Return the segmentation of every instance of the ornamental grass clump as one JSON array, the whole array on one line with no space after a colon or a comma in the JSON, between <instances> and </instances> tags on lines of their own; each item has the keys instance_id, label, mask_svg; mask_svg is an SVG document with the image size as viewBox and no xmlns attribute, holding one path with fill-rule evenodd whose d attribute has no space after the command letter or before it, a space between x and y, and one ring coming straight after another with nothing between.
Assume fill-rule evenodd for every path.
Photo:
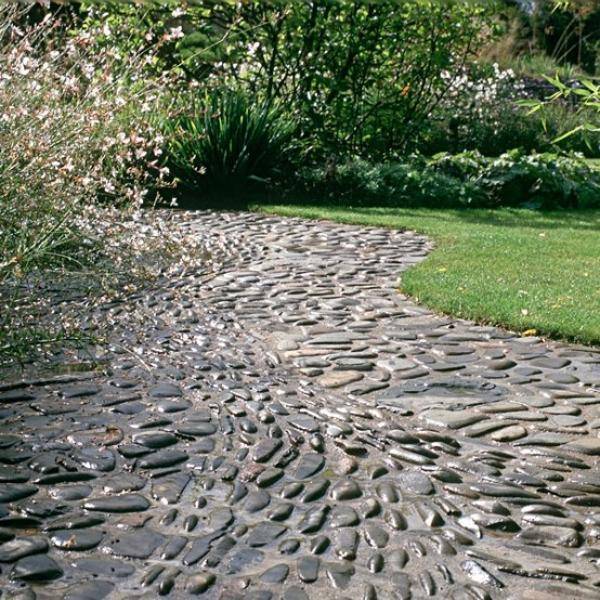
<instances>
[{"instance_id":1,"label":"ornamental grass clump","mask_svg":"<svg viewBox=\"0 0 600 600\"><path fill-rule=\"evenodd\" d=\"M75 277L103 293L113 293L148 277L152 272L152 255L162 255L172 239L158 218L139 235L142 205L156 198L156 191L169 185L169 170L160 163L164 140L153 124L155 115L169 105L164 89L173 89L173 82L151 72L154 56L164 37L153 41L151 33L138 51L121 52L118 45L98 47L96 40L120 33L107 28L71 30L63 17L49 14L39 22L29 23L27 9L13 5L0 8L0 355L10 352L24 335L26 346L36 345L38 338L27 339L27 332L50 312L38 306L51 300L43 289L56 288ZM61 331L62 325L54 322L51 327Z\"/></svg>"},{"instance_id":2,"label":"ornamental grass clump","mask_svg":"<svg viewBox=\"0 0 600 600\"><path fill-rule=\"evenodd\" d=\"M271 103L250 100L244 92L232 90L213 90L200 98L193 98L189 107L185 107L180 115L163 122L163 130L167 143L165 160L185 189L197 192L202 189L220 194L237 194L247 190L252 183L263 183L274 177L281 177L284 166L289 164L298 148L294 141L295 126L292 120L285 116L279 107Z\"/></svg>"}]
</instances>

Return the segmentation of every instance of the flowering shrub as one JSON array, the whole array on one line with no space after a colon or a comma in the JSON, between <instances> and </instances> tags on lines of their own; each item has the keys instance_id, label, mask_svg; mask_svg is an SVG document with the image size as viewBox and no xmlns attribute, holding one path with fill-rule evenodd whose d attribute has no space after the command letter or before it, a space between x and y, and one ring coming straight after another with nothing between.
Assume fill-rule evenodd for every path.
<instances>
[{"instance_id":1,"label":"flowering shrub","mask_svg":"<svg viewBox=\"0 0 600 600\"><path fill-rule=\"evenodd\" d=\"M442 74L446 90L440 103L431 111L428 122L421 131L421 139L417 145L418 151L430 155L442 151L454 153L470 150L477 150L487 156L497 156L516 147L527 152L561 150L567 152L582 152L587 156L600 157L600 134L584 136L581 125L589 115L589 107L582 107L579 111L565 103L544 105L544 121L533 119L529 116L527 108L539 102L530 98L535 92L528 87L525 80L510 69L502 69L496 64L489 66L473 64L468 68L464 68L460 77L454 77L450 72ZM573 130L575 135L568 136L562 135Z\"/></svg>"},{"instance_id":2,"label":"flowering shrub","mask_svg":"<svg viewBox=\"0 0 600 600\"><path fill-rule=\"evenodd\" d=\"M488 155L497 155L511 148L524 146L529 150L535 148L540 127L526 118L525 112L517 105L517 101L525 96L524 84L510 69L504 70L499 68L497 64L487 67L474 65L462 69L460 76L454 77L449 71L442 74L445 90L440 102L430 114L429 126L424 128L423 139L420 149L427 154L443 151L456 152L471 149L477 149Z\"/></svg>"},{"instance_id":3,"label":"flowering shrub","mask_svg":"<svg viewBox=\"0 0 600 600\"><path fill-rule=\"evenodd\" d=\"M163 140L154 124L157 113L167 110L170 101L165 92L176 85L165 75L151 75L151 66L160 41L125 53L105 45L100 52L96 40L113 34L107 26L98 31L90 27L70 34L61 19L49 15L38 24L23 26L24 15L16 5L0 8L0 304L0 352L8 343L5 338L34 319L31 304L42 300L35 284L37 274L54 279L91 272L103 292L117 289L123 284L144 280L154 270L151 257L161 255L178 244L159 218L141 228L141 205L157 199L157 190L171 184L168 169L161 165Z\"/></svg>"},{"instance_id":4,"label":"flowering shrub","mask_svg":"<svg viewBox=\"0 0 600 600\"><path fill-rule=\"evenodd\" d=\"M447 87L447 91L442 100L441 107L450 113L450 118L453 122L456 129L455 134L460 140L472 137L475 124L484 124L492 130L493 135L498 135L501 129L506 127L506 119L516 113L515 101L524 96L524 83L517 79L512 69L501 70L498 64L494 63L489 69L478 69L476 64L469 70L465 67L460 77L453 78L451 73L444 72L442 76Z\"/></svg>"},{"instance_id":5,"label":"flowering shrub","mask_svg":"<svg viewBox=\"0 0 600 600\"><path fill-rule=\"evenodd\" d=\"M524 87L523 82L517 79L512 69L500 69L497 63L494 63L488 72L483 71L478 73L475 64L471 70L463 67L462 74L457 78L450 72L442 72L442 78L448 89L441 104L446 108L454 111L453 118L468 120L489 118L491 112L500 102L508 100L515 100L523 95ZM493 124L498 127L502 124L496 120Z\"/></svg>"},{"instance_id":6,"label":"flowering shrub","mask_svg":"<svg viewBox=\"0 0 600 600\"><path fill-rule=\"evenodd\" d=\"M361 3L348 0L329 2L264 2L251 0L244 2L189 3L180 21L184 36L175 46L190 79L244 89L253 97L282 104L297 124L298 135L305 139L312 157L318 160L332 153L339 155L385 156L406 150L431 108L437 103L442 71L455 74L487 35L487 27L493 13L487 2L414 0Z\"/></svg>"}]
</instances>

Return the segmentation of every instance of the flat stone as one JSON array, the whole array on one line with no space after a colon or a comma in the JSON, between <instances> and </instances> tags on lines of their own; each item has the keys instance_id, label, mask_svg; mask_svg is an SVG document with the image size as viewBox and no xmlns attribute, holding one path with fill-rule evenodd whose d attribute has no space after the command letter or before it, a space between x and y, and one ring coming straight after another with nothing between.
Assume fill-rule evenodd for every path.
<instances>
[{"instance_id":1,"label":"flat stone","mask_svg":"<svg viewBox=\"0 0 600 600\"><path fill-rule=\"evenodd\" d=\"M133 442L153 449L159 449L177 443L177 438L174 434L167 432L153 431L151 432L146 432L135 434L132 438Z\"/></svg>"},{"instance_id":2,"label":"flat stone","mask_svg":"<svg viewBox=\"0 0 600 600\"><path fill-rule=\"evenodd\" d=\"M63 571L53 559L45 555L35 555L33 556L28 556L19 560L14 566L11 572L11 578L27 581L49 581L63 576Z\"/></svg>"},{"instance_id":3,"label":"flat stone","mask_svg":"<svg viewBox=\"0 0 600 600\"><path fill-rule=\"evenodd\" d=\"M28 484L10 483L0 484L0 503L10 503L32 495L37 493L38 489L36 486Z\"/></svg>"},{"instance_id":4,"label":"flat stone","mask_svg":"<svg viewBox=\"0 0 600 600\"><path fill-rule=\"evenodd\" d=\"M557 433L550 432L546 433L538 433L528 436L528 437L517 442L517 445L542 446L560 446L572 440L572 438L568 435Z\"/></svg>"},{"instance_id":5,"label":"flat stone","mask_svg":"<svg viewBox=\"0 0 600 600\"><path fill-rule=\"evenodd\" d=\"M85 558L74 561L72 565L75 571L82 571L96 577L125 578L134 573L135 568L132 564L119 560L115 560L107 558L100 559L92 558Z\"/></svg>"},{"instance_id":6,"label":"flat stone","mask_svg":"<svg viewBox=\"0 0 600 600\"><path fill-rule=\"evenodd\" d=\"M192 477L187 473L179 473L160 479L152 484L151 493L152 497L163 504L176 504L179 500L183 492L190 481Z\"/></svg>"},{"instance_id":7,"label":"flat stone","mask_svg":"<svg viewBox=\"0 0 600 600\"><path fill-rule=\"evenodd\" d=\"M534 526L522 530L517 537L525 543L529 544L545 546L561 546L571 548L575 548L580 546L582 542L581 536L578 532L568 528L550 526L544 527L538 526Z\"/></svg>"},{"instance_id":8,"label":"flat stone","mask_svg":"<svg viewBox=\"0 0 600 600\"><path fill-rule=\"evenodd\" d=\"M61 389L63 398L79 398L91 396L95 395L99 392L101 388L99 386L91 384L84 384Z\"/></svg>"},{"instance_id":9,"label":"flat stone","mask_svg":"<svg viewBox=\"0 0 600 600\"><path fill-rule=\"evenodd\" d=\"M21 389L12 390L0 393L0 403L7 404L11 404L17 402L25 402L36 399L32 393Z\"/></svg>"},{"instance_id":10,"label":"flat stone","mask_svg":"<svg viewBox=\"0 0 600 600\"><path fill-rule=\"evenodd\" d=\"M305 556L298 559L297 564L298 577L305 583L311 583L317 580L320 566L320 561L318 557L312 556Z\"/></svg>"},{"instance_id":11,"label":"flat stone","mask_svg":"<svg viewBox=\"0 0 600 600\"><path fill-rule=\"evenodd\" d=\"M306 479L311 477L322 469L325 463L325 459L322 455L314 453L308 453L301 457L294 474L294 477L298 479Z\"/></svg>"},{"instance_id":12,"label":"flat stone","mask_svg":"<svg viewBox=\"0 0 600 600\"><path fill-rule=\"evenodd\" d=\"M231 555L227 562L226 572L228 575L243 572L250 567L255 568L255 566L263 562L265 556L263 552L254 548L245 548Z\"/></svg>"},{"instance_id":13,"label":"flat stone","mask_svg":"<svg viewBox=\"0 0 600 600\"><path fill-rule=\"evenodd\" d=\"M254 548L268 545L283 534L287 530L284 526L274 523L265 522L254 527L249 534L247 539L247 543L249 546Z\"/></svg>"},{"instance_id":14,"label":"flat stone","mask_svg":"<svg viewBox=\"0 0 600 600\"><path fill-rule=\"evenodd\" d=\"M49 493L52 497L58 500L69 501L79 500L88 497L92 492L92 487L88 485L78 485L74 484L72 485L58 486L50 490Z\"/></svg>"},{"instance_id":15,"label":"flat stone","mask_svg":"<svg viewBox=\"0 0 600 600\"><path fill-rule=\"evenodd\" d=\"M177 385L169 383L162 383L153 387L150 391L150 395L155 398L163 398L182 397L182 391Z\"/></svg>"},{"instance_id":16,"label":"flat stone","mask_svg":"<svg viewBox=\"0 0 600 600\"><path fill-rule=\"evenodd\" d=\"M258 491L249 493L245 500L244 507L247 512L252 513L257 512L261 510L270 504L271 498L267 492L263 490L258 490Z\"/></svg>"},{"instance_id":17,"label":"flat stone","mask_svg":"<svg viewBox=\"0 0 600 600\"><path fill-rule=\"evenodd\" d=\"M334 369L337 370L370 371L374 368L374 363L363 359L357 358L342 358L334 360Z\"/></svg>"},{"instance_id":18,"label":"flat stone","mask_svg":"<svg viewBox=\"0 0 600 600\"><path fill-rule=\"evenodd\" d=\"M375 548L385 548L389 540L389 534L381 527L370 521L365 523L364 533L365 539L369 545Z\"/></svg>"},{"instance_id":19,"label":"flat stone","mask_svg":"<svg viewBox=\"0 0 600 600\"><path fill-rule=\"evenodd\" d=\"M597 456L600 455L600 438L588 436L576 439L567 443L564 448L587 455Z\"/></svg>"},{"instance_id":20,"label":"flat stone","mask_svg":"<svg viewBox=\"0 0 600 600\"><path fill-rule=\"evenodd\" d=\"M116 463L116 459L114 454L111 450L85 447L87 448L82 448L73 454L73 458L79 462L84 468L96 471L108 472L114 470Z\"/></svg>"},{"instance_id":21,"label":"flat stone","mask_svg":"<svg viewBox=\"0 0 600 600\"><path fill-rule=\"evenodd\" d=\"M326 572L329 579L334 588L345 589L349 585L351 577L355 574L355 570L354 566L348 563L335 563L331 562L326 564Z\"/></svg>"},{"instance_id":22,"label":"flat stone","mask_svg":"<svg viewBox=\"0 0 600 600\"><path fill-rule=\"evenodd\" d=\"M399 474L399 483L400 489L409 493L419 495L428 495L434 492L434 487L429 477L423 473L418 471L411 471Z\"/></svg>"},{"instance_id":23,"label":"flat stone","mask_svg":"<svg viewBox=\"0 0 600 600\"><path fill-rule=\"evenodd\" d=\"M519 425L512 425L514 426L505 427L499 430L492 433L490 437L495 441L500 442L508 442L520 439L526 436L528 432L525 428Z\"/></svg>"},{"instance_id":24,"label":"flat stone","mask_svg":"<svg viewBox=\"0 0 600 600\"><path fill-rule=\"evenodd\" d=\"M164 543L164 536L154 531L145 528L138 531L134 531L130 533L123 532L118 534L118 537L110 540L105 547L107 551L114 555L132 559L147 559L158 547Z\"/></svg>"},{"instance_id":25,"label":"flat stone","mask_svg":"<svg viewBox=\"0 0 600 600\"><path fill-rule=\"evenodd\" d=\"M342 371L340 372L333 372L325 374L317 379L318 384L330 389L337 388L359 381L364 377L362 373L353 371Z\"/></svg>"},{"instance_id":26,"label":"flat stone","mask_svg":"<svg viewBox=\"0 0 600 600\"><path fill-rule=\"evenodd\" d=\"M397 371L403 371L413 369L417 367L417 364L407 359L398 358L392 357L394 358L386 358L385 360L381 360L377 361L377 365L392 372Z\"/></svg>"},{"instance_id":27,"label":"flat stone","mask_svg":"<svg viewBox=\"0 0 600 600\"><path fill-rule=\"evenodd\" d=\"M260 580L265 583L279 583L283 582L287 578L289 571L289 567L285 564L278 564L268 569L260 576Z\"/></svg>"},{"instance_id":28,"label":"flat stone","mask_svg":"<svg viewBox=\"0 0 600 600\"><path fill-rule=\"evenodd\" d=\"M207 590L214 584L216 579L214 573L202 573L198 574L195 574L190 577L188 581L187 587L187 591L192 594L202 594Z\"/></svg>"},{"instance_id":29,"label":"flat stone","mask_svg":"<svg viewBox=\"0 0 600 600\"><path fill-rule=\"evenodd\" d=\"M336 529L340 527L352 527L358 525L360 521L360 519L356 511L349 506L336 506L333 510L330 516L330 524L332 528Z\"/></svg>"},{"instance_id":30,"label":"flat stone","mask_svg":"<svg viewBox=\"0 0 600 600\"><path fill-rule=\"evenodd\" d=\"M109 596L112 592L115 586L112 582L104 580L99 580L97 581L93 581L74 584L65 590L64 600L100 600Z\"/></svg>"},{"instance_id":31,"label":"flat stone","mask_svg":"<svg viewBox=\"0 0 600 600\"><path fill-rule=\"evenodd\" d=\"M271 486L274 483L283 477L284 473L283 469L277 468L266 468L256 479L256 485L262 488Z\"/></svg>"},{"instance_id":32,"label":"flat stone","mask_svg":"<svg viewBox=\"0 0 600 600\"><path fill-rule=\"evenodd\" d=\"M252 457L255 462L262 463L267 462L282 446L281 440L277 439L265 439L255 446L252 452Z\"/></svg>"},{"instance_id":33,"label":"flat stone","mask_svg":"<svg viewBox=\"0 0 600 600\"><path fill-rule=\"evenodd\" d=\"M482 565L476 561L472 560L462 561L461 566L467 574L475 583L495 588L501 588L505 587L504 584Z\"/></svg>"},{"instance_id":34,"label":"flat stone","mask_svg":"<svg viewBox=\"0 0 600 600\"><path fill-rule=\"evenodd\" d=\"M137 475L129 473L120 473L103 479L102 486L103 492L106 494L119 494L123 492L127 492L141 490L146 484L146 480L143 478Z\"/></svg>"},{"instance_id":35,"label":"flat stone","mask_svg":"<svg viewBox=\"0 0 600 600\"><path fill-rule=\"evenodd\" d=\"M118 496L106 497L102 497L90 499L83 503L83 507L88 510L97 511L121 513L143 511L150 507L150 502L143 496L136 494L123 494Z\"/></svg>"},{"instance_id":36,"label":"flat stone","mask_svg":"<svg viewBox=\"0 0 600 600\"><path fill-rule=\"evenodd\" d=\"M320 426L318 422L312 417L301 415L297 416L288 418L287 420L289 424L296 428L300 430L308 433L312 433L316 432L320 430Z\"/></svg>"},{"instance_id":37,"label":"flat stone","mask_svg":"<svg viewBox=\"0 0 600 600\"><path fill-rule=\"evenodd\" d=\"M429 424L441 427L447 427L451 429L460 429L479 422L485 419L485 415L474 413L467 411L457 411L437 410L438 409L427 411L420 416Z\"/></svg>"},{"instance_id":38,"label":"flat stone","mask_svg":"<svg viewBox=\"0 0 600 600\"><path fill-rule=\"evenodd\" d=\"M157 469L171 467L180 463L188 459L188 454L182 450L172 449L174 450L162 450L146 456L139 461L139 465L140 469Z\"/></svg>"},{"instance_id":39,"label":"flat stone","mask_svg":"<svg viewBox=\"0 0 600 600\"><path fill-rule=\"evenodd\" d=\"M349 479L345 479L337 482L330 490L329 494L332 500L339 501L351 500L358 498L362 495L362 491L356 481Z\"/></svg>"},{"instance_id":40,"label":"flat stone","mask_svg":"<svg viewBox=\"0 0 600 600\"><path fill-rule=\"evenodd\" d=\"M335 332L318 335L313 337L309 340L309 344L314 345L348 345L355 341L360 340L367 339L367 336L358 333L342 332Z\"/></svg>"},{"instance_id":41,"label":"flat stone","mask_svg":"<svg viewBox=\"0 0 600 600\"><path fill-rule=\"evenodd\" d=\"M47 522L44 528L45 531L52 531L78 529L82 529L99 525L105 522L105 517L97 514L90 514L81 512L79 513L71 513Z\"/></svg>"},{"instance_id":42,"label":"flat stone","mask_svg":"<svg viewBox=\"0 0 600 600\"><path fill-rule=\"evenodd\" d=\"M52 545L62 550L80 551L87 550L94 548L100 543L103 538L103 533L97 529L86 528L81 530L75 529L60 530L52 533L51 540Z\"/></svg>"},{"instance_id":43,"label":"flat stone","mask_svg":"<svg viewBox=\"0 0 600 600\"><path fill-rule=\"evenodd\" d=\"M17 537L0 545L0 562L13 562L19 559L35 554L46 552L48 549L48 543L46 539L40 536L32 536L28 537Z\"/></svg>"},{"instance_id":44,"label":"flat stone","mask_svg":"<svg viewBox=\"0 0 600 600\"><path fill-rule=\"evenodd\" d=\"M178 426L177 429L178 433L197 437L209 436L214 434L217 430L216 424L209 422L187 422Z\"/></svg>"},{"instance_id":45,"label":"flat stone","mask_svg":"<svg viewBox=\"0 0 600 600\"><path fill-rule=\"evenodd\" d=\"M542 357L531 360L529 364L539 368L554 369L560 369L568 366L571 362L569 359L549 356Z\"/></svg>"}]
</instances>

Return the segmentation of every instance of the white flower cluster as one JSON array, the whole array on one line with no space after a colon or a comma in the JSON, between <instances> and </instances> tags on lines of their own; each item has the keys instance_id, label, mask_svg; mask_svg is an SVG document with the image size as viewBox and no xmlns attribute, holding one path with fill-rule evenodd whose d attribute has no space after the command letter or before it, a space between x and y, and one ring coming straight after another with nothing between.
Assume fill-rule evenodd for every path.
<instances>
[{"instance_id":1,"label":"white flower cluster","mask_svg":"<svg viewBox=\"0 0 600 600\"><path fill-rule=\"evenodd\" d=\"M115 275L127 274L132 280L148 275L148 261L139 259L145 252L165 256L179 245L162 220L140 229L140 209L156 191L171 186L169 169L161 163L164 140L155 123L155 115L163 112L176 83L166 75L157 75L147 70L156 48L145 45L137 51L125 52L94 43L100 36L116 34L105 26L80 32L66 39L51 34L61 24L52 17L26 30L15 25L15 9L0 8L0 28L5 34L0 49L0 212L0 284L31 270L31 265L42 264L45 257L65 258L64 244L68 244L67 264L90 264L90 258L114 269ZM48 249L46 257L39 252L42 247Z\"/></svg>"},{"instance_id":2,"label":"white flower cluster","mask_svg":"<svg viewBox=\"0 0 600 600\"><path fill-rule=\"evenodd\" d=\"M474 75L472 71L464 67L459 74L446 71L441 74L444 90L441 107L453 118L462 120L494 118L499 107L504 108L508 105L513 105L516 100L523 97L524 87L523 83L519 81L512 69L503 70L496 64L492 64L492 73L479 76Z\"/></svg>"}]
</instances>

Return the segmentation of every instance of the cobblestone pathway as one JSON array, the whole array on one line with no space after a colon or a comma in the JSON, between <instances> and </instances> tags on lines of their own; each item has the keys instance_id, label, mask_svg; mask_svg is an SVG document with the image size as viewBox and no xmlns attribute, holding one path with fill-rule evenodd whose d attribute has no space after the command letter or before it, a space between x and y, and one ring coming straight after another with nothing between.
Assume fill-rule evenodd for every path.
<instances>
[{"instance_id":1,"label":"cobblestone pathway","mask_svg":"<svg viewBox=\"0 0 600 600\"><path fill-rule=\"evenodd\" d=\"M428 254L428 240L414 234L244 214L207 213L181 217L183 225L203 236L212 258L206 272L162 282L153 293L91 313L86 326L110 322L113 338L105 370L55 376L0 386L0 582L4 598L68 599L190 597L261 599L408 598L600 598L600 437L600 351L538 340L435 315L403 298L395 289L398 273Z\"/></svg>"}]
</instances>

